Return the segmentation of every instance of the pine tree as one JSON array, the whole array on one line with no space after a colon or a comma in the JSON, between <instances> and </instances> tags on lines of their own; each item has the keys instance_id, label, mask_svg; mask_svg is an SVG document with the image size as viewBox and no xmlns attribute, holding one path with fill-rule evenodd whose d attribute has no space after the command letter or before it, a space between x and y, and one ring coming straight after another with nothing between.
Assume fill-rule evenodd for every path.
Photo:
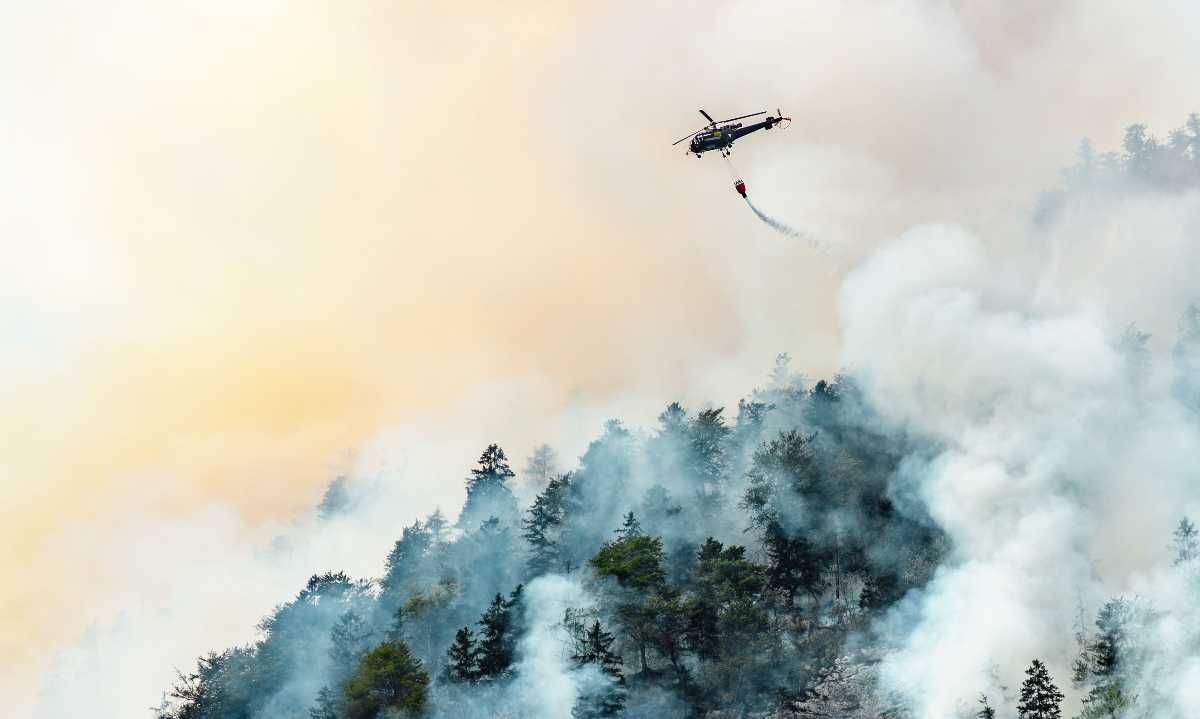
<instances>
[{"instance_id":1,"label":"pine tree","mask_svg":"<svg viewBox=\"0 0 1200 719\"><path fill-rule=\"evenodd\" d=\"M634 513L631 509L624 517L622 527L613 532L623 539L644 535L644 533L640 524L636 518Z\"/></svg>"},{"instance_id":2,"label":"pine tree","mask_svg":"<svg viewBox=\"0 0 1200 719\"><path fill-rule=\"evenodd\" d=\"M440 510L440 508L435 508L434 512L428 516L425 523L425 527L429 534L432 544L439 545L444 542L448 524L444 514Z\"/></svg>"},{"instance_id":3,"label":"pine tree","mask_svg":"<svg viewBox=\"0 0 1200 719\"><path fill-rule=\"evenodd\" d=\"M1098 614L1096 621L1097 635L1088 650L1092 660L1091 673L1103 680L1117 675L1118 666L1128 642L1128 628L1133 618L1134 608L1130 602L1122 597L1107 601Z\"/></svg>"},{"instance_id":4,"label":"pine tree","mask_svg":"<svg viewBox=\"0 0 1200 719\"><path fill-rule=\"evenodd\" d=\"M508 677L515 655L516 642L521 632L520 618L523 587L518 586L507 600L501 595L497 594L478 622L481 628L477 654L478 658L478 676L482 679L496 679Z\"/></svg>"},{"instance_id":5,"label":"pine tree","mask_svg":"<svg viewBox=\"0 0 1200 719\"><path fill-rule=\"evenodd\" d=\"M474 683L480 678L479 664L479 651L476 645L474 634L470 628L464 627L459 629L456 633L454 642L447 652L449 660L447 671L451 681Z\"/></svg>"},{"instance_id":6,"label":"pine tree","mask_svg":"<svg viewBox=\"0 0 1200 719\"><path fill-rule=\"evenodd\" d=\"M1173 535L1172 549L1175 553L1174 564L1178 566L1200 558L1200 530L1185 516L1180 521Z\"/></svg>"},{"instance_id":7,"label":"pine tree","mask_svg":"<svg viewBox=\"0 0 1200 719\"><path fill-rule=\"evenodd\" d=\"M615 640L612 634L604 631L597 620L584 632L572 657L578 667L595 666L602 676L583 689L572 710L572 719L592 719L615 716L621 713L625 704L624 676L620 657L610 649Z\"/></svg>"},{"instance_id":8,"label":"pine tree","mask_svg":"<svg viewBox=\"0 0 1200 719\"><path fill-rule=\"evenodd\" d=\"M1131 705L1136 698L1126 693L1122 676L1126 669L1136 665L1138 657L1136 638L1137 624L1145 619L1146 610L1135 601L1118 598L1106 602L1097 615L1095 637L1087 646L1086 658L1088 662L1087 674L1093 683L1087 696L1083 701L1085 710L1081 716L1085 719L1094 719L1119 715L1123 709Z\"/></svg>"},{"instance_id":9,"label":"pine tree","mask_svg":"<svg viewBox=\"0 0 1200 719\"><path fill-rule=\"evenodd\" d=\"M364 619L353 611L347 611L340 616L330 631L331 646L329 651L335 683L339 687L341 682L353 672L360 658L369 648L368 641L372 632Z\"/></svg>"},{"instance_id":10,"label":"pine tree","mask_svg":"<svg viewBox=\"0 0 1200 719\"><path fill-rule=\"evenodd\" d=\"M392 620L384 637L389 641L403 641L405 638L405 626L406 622L404 605L400 605L393 613Z\"/></svg>"},{"instance_id":11,"label":"pine tree","mask_svg":"<svg viewBox=\"0 0 1200 719\"><path fill-rule=\"evenodd\" d=\"M544 489L536 496L522 523L524 539L529 543L530 551L528 566L530 573L535 576L555 570L561 563L561 532L566 510L566 494L570 486L570 475L563 475L551 479Z\"/></svg>"},{"instance_id":12,"label":"pine tree","mask_svg":"<svg viewBox=\"0 0 1200 719\"><path fill-rule=\"evenodd\" d=\"M990 705L989 700L986 694L981 694L979 700L981 707L976 715L977 719L995 719L995 710Z\"/></svg>"},{"instance_id":13,"label":"pine tree","mask_svg":"<svg viewBox=\"0 0 1200 719\"><path fill-rule=\"evenodd\" d=\"M385 574L381 581L385 594L400 598L425 579L432 536L429 530L419 521L415 521L411 526L404 527L400 538L395 544L385 560Z\"/></svg>"},{"instance_id":14,"label":"pine tree","mask_svg":"<svg viewBox=\"0 0 1200 719\"><path fill-rule=\"evenodd\" d=\"M777 523L773 523L765 529L763 542L768 560L767 577L769 587L784 592L789 609L794 607L797 594L802 591L817 600L827 586L822 574L823 567L820 556L803 536L791 536Z\"/></svg>"},{"instance_id":15,"label":"pine tree","mask_svg":"<svg viewBox=\"0 0 1200 719\"><path fill-rule=\"evenodd\" d=\"M536 448L532 454L528 457L526 465L522 473L523 483L527 490L540 491L559 473L558 468L559 464L557 454L553 448L546 444L542 444Z\"/></svg>"},{"instance_id":16,"label":"pine tree","mask_svg":"<svg viewBox=\"0 0 1200 719\"><path fill-rule=\"evenodd\" d=\"M723 408L700 411L688 427L689 451L688 473L696 484L695 489L702 514L709 517L718 509L722 500L722 486L725 480L727 461L727 439L732 431L725 423L722 416Z\"/></svg>"},{"instance_id":17,"label":"pine tree","mask_svg":"<svg viewBox=\"0 0 1200 719\"><path fill-rule=\"evenodd\" d=\"M309 710L310 719L338 719L339 709L340 704L337 700L337 696L326 686L321 689L318 693L315 707Z\"/></svg>"},{"instance_id":18,"label":"pine tree","mask_svg":"<svg viewBox=\"0 0 1200 719\"><path fill-rule=\"evenodd\" d=\"M1027 679L1022 683L1018 712L1021 719L1061 719L1062 714L1061 706L1064 696L1053 682L1046 667L1040 660L1034 659L1026 671Z\"/></svg>"},{"instance_id":19,"label":"pine tree","mask_svg":"<svg viewBox=\"0 0 1200 719\"><path fill-rule=\"evenodd\" d=\"M467 497L458 521L458 527L465 529L473 528L490 517L496 517L506 524L511 522L518 514L517 501L506 483L516 475L508 464L504 451L497 444L490 444L480 456L477 468L473 469L466 481Z\"/></svg>"},{"instance_id":20,"label":"pine tree","mask_svg":"<svg viewBox=\"0 0 1200 719\"><path fill-rule=\"evenodd\" d=\"M353 502L349 489L349 480L343 476L338 476L327 487L318 508L318 517L323 520L328 520L346 511L352 506Z\"/></svg>"}]
</instances>

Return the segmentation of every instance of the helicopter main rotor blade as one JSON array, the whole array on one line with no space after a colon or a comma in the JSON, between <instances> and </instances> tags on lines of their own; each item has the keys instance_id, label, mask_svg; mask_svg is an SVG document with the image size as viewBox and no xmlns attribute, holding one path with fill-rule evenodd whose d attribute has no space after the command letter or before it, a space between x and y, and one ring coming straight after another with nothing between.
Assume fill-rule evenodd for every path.
<instances>
[{"instance_id":1,"label":"helicopter main rotor blade","mask_svg":"<svg viewBox=\"0 0 1200 719\"><path fill-rule=\"evenodd\" d=\"M708 113L702 109L698 111L708 120L710 124L717 124Z\"/></svg>"},{"instance_id":2,"label":"helicopter main rotor blade","mask_svg":"<svg viewBox=\"0 0 1200 719\"><path fill-rule=\"evenodd\" d=\"M763 111L755 113L720 121L720 123L725 123L756 116L766 114L766 111Z\"/></svg>"},{"instance_id":3,"label":"helicopter main rotor blade","mask_svg":"<svg viewBox=\"0 0 1200 719\"><path fill-rule=\"evenodd\" d=\"M706 128L702 128L702 129L689 134L678 140L672 144L672 146L676 145L694 136Z\"/></svg>"}]
</instances>

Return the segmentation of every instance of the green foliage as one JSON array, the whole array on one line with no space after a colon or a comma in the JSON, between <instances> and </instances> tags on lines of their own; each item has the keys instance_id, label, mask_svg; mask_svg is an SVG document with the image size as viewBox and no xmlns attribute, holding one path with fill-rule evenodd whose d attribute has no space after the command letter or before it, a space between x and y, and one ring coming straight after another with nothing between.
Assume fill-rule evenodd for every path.
<instances>
[{"instance_id":1,"label":"green foliage","mask_svg":"<svg viewBox=\"0 0 1200 719\"><path fill-rule=\"evenodd\" d=\"M504 523L514 523L519 513L516 500L507 483L516 475L508 465L506 456L502 448L495 444L490 444L481 454L476 468L472 469L466 481L467 498L458 521L459 528L467 528L476 526L490 517L496 517Z\"/></svg>"},{"instance_id":2,"label":"green foliage","mask_svg":"<svg viewBox=\"0 0 1200 719\"><path fill-rule=\"evenodd\" d=\"M1084 711L1079 715L1079 719L1118 719L1125 715L1125 711L1135 704L1136 698L1125 694L1120 680L1113 680L1094 688L1084 700Z\"/></svg>"},{"instance_id":3,"label":"green foliage","mask_svg":"<svg viewBox=\"0 0 1200 719\"><path fill-rule=\"evenodd\" d=\"M596 667L599 671L600 677L592 676L581 692L572 710L572 719L595 719L620 715L625 705L626 699L621 659L611 648L615 640L612 634L604 631L598 621L594 621L591 626L574 637L575 647L572 657L577 667Z\"/></svg>"},{"instance_id":4,"label":"green foliage","mask_svg":"<svg viewBox=\"0 0 1200 719\"><path fill-rule=\"evenodd\" d=\"M979 698L980 709L975 715L977 719L995 719L995 710L992 708L986 695L981 694Z\"/></svg>"},{"instance_id":5,"label":"green foliage","mask_svg":"<svg viewBox=\"0 0 1200 719\"><path fill-rule=\"evenodd\" d=\"M474 634L470 628L464 627L456 632L454 642L448 650L447 674L452 681L473 683L480 678L479 661L479 652Z\"/></svg>"},{"instance_id":6,"label":"green foliage","mask_svg":"<svg viewBox=\"0 0 1200 719\"><path fill-rule=\"evenodd\" d=\"M606 543L589 562L600 576L613 576L622 586L642 591L657 590L665 584L666 575L663 565L664 559L663 544L661 538L644 535L637 535Z\"/></svg>"},{"instance_id":7,"label":"green foliage","mask_svg":"<svg viewBox=\"0 0 1200 719\"><path fill-rule=\"evenodd\" d=\"M1017 707L1020 719L1061 719L1062 714L1061 706L1064 696L1053 682L1045 666L1040 660L1034 659L1025 673L1027 677L1021 686L1020 699Z\"/></svg>"},{"instance_id":8,"label":"green foliage","mask_svg":"<svg viewBox=\"0 0 1200 719\"><path fill-rule=\"evenodd\" d=\"M519 621L522 608L522 587L518 586L507 599L498 593L478 622L481 628L478 652L477 677L482 680L494 680L508 677L515 655L515 646L520 633Z\"/></svg>"},{"instance_id":9,"label":"green foliage","mask_svg":"<svg viewBox=\"0 0 1200 719\"><path fill-rule=\"evenodd\" d=\"M318 693L315 706L309 710L309 715L310 719L338 719L341 712L341 704L338 693L336 694L327 687L323 687Z\"/></svg>"},{"instance_id":10,"label":"green foliage","mask_svg":"<svg viewBox=\"0 0 1200 719\"><path fill-rule=\"evenodd\" d=\"M561 568L563 563L562 540L562 532L567 506L567 494L571 482L570 475L562 475L550 479L543 490L536 496L522 523L524 531L522 536L529 545L528 571L535 576Z\"/></svg>"},{"instance_id":11,"label":"green foliage","mask_svg":"<svg viewBox=\"0 0 1200 719\"><path fill-rule=\"evenodd\" d=\"M381 712L387 709L417 713L426 707L429 677L423 669L420 660L413 656L406 644L402 642L385 642L367 653L363 658L356 672L346 683L344 693L346 719L374 719Z\"/></svg>"},{"instance_id":12,"label":"green foliage","mask_svg":"<svg viewBox=\"0 0 1200 719\"><path fill-rule=\"evenodd\" d=\"M613 532L623 539L642 535L645 534L633 511L631 509L624 517L622 527Z\"/></svg>"},{"instance_id":13,"label":"green foliage","mask_svg":"<svg viewBox=\"0 0 1200 719\"><path fill-rule=\"evenodd\" d=\"M265 713L335 719L415 712L433 696L443 700L438 716L454 716L455 703L502 698L517 666L516 645L525 634L522 590L498 594L527 577L575 570L585 561L602 581L593 606L567 622L581 694L574 717L602 717L625 711L677 716L761 714L788 703L839 655L849 635L827 595L839 596L848 577L861 579L860 606L880 612L937 566L936 534L894 511L886 495L887 481L896 468L899 454L861 419L870 414L846 377L805 390L803 381L781 364L771 388L739 403L736 422L729 427L720 408L689 415L678 403L666 407L658 433L644 440L613 420L588 447L575 473L548 477L520 522L525 553L516 548L516 514L507 485L513 476L500 446L488 445L468 480L468 502L453 529L440 511L402 528L376 585L337 572L315 575L298 595L262 621L260 642L203 658L194 673L183 676L159 714L164 719L250 719ZM868 543L887 544L892 564L869 565L861 548ZM715 540L750 528L747 547ZM846 676L859 697L864 674L856 664ZM734 486L742 496L740 512L725 497ZM855 517L846 531L831 517ZM922 573L903 570L921 561ZM809 598L807 613L795 605Z\"/></svg>"},{"instance_id":14,"label":"green foliage","mask_svg":"<svg viewBox=\"0 0 1200 719\"><path fill-rule=\"evenodd\" d=\"M342 614L330 632L331 647L329 653L333 665L331 671L337 684L352 672L361 657L369 649L368 641L373 633L364 620L358 613L351 610Z\"/></svg>"}]
</instances>

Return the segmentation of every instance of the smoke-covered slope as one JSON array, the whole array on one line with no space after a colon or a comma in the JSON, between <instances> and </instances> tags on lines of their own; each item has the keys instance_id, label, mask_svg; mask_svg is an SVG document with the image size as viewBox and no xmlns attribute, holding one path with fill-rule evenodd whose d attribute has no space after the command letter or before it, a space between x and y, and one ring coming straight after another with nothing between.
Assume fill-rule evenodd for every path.
<instances>
[{"instance_id":1,"label":"smoke-covered slope","mask_svg":"<svg viewBox=\"0 0 1200 719\"><path fill-rule=\"evenodd\" d=\"M539 450L519 476L496 445L487 447L467 475L467 501L455 520L438 513L401 527L381 576L356 580L335 571L320 574L263 620L254 642L208 655L182 677L158 713L163 718L428 715L435 717L916 717L1191 716L1200 705L1200 541L1187 516L1200 510L1195 474L1200 458L1200 312L1192 305L1200 248L1200 122L1194 120L1161 145L1131 127L1122 153L1095 157L1086 146L1064 189L1044 196L1026 230L998 260L980 239L949 225L914 228L864 261L840 292L846 375L813 384L792 374L783 355L763 389L752 391L733 409L665 407L656 426L641 429L611 421L575 462ZM320 510L325 522L352 521L365 500L361 485L333 483Z\"/></svg>"}]
</instances>

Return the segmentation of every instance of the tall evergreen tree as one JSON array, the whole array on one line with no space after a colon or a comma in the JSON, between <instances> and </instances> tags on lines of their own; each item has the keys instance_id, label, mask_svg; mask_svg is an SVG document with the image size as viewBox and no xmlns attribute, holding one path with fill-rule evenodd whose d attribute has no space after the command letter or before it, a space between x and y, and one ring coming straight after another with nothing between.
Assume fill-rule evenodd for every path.
<instances>
[{"instance_id":1,"label":"tall evergreen tree","mask_svg":"<svg viewBox=\"0 0 1200 719\"><path fill-rule=\"evenodd\" d=\"M404 596L416 590L430 579L428 561L430 549L433 541L431 531L418 520L411 525L402 529L401 538L397 540L385 561L385 571L381 583L385 594L395 602L401 602Z\"/></svg>"},{"instance_id":2,"label":"tall evergreen tree","mask_svg":"<svg viewBox=\"0 0 1200 719\"><path fill-rule=\"evenodd\" d=\"M550 479L546 486L535 498L522 523L523 529L523 536L529 545L529 557L527 563L530 574L535 576L563 568L561 547L562 537L562 526L565 520L567 495L570 485L570 475L562 475Z\"/></svg>"},{"instance_id":3,"label":"tall evergreen tree","mask_svg":"<svg viewBox=\"0 0 1200 719\"><path fill-rule=\"evenodd\" d=\"M1195 524L1191 522L1189 518L1183 517L1180 521L1173 534L1172 548L1175 553L1174 564L1179 565L1189 563L1200 557L1200 533Z\"/></svg>"},{"instance_id":4,"label":"tall evergreen tree","mask_svg":"<svg viewBox=\"0 0 1200 719\"><path fill-rule=\"evenodd\" d=\"M351 610L341 614L333 628L329 630L329 638L330 642L329 657L334 663L335 669L343 669L348 674L358 664L360 659L370 646L367 641L371 639L371 629L363 618Z\"/></svg>"},{"instance_id":5,"label":"tall evergreen tree","mask_svg":"<svg viewBox=\"0 0 1200 719\"><path fill-rule=\"evenodd\" d=\"M310 719L339 719L339 708L341 704L339 700L340 695L333 692L326 686L321 689L318 693L315 706L309 710Z\"/></svg>"},{"instance_id":6,"label":"tall evergreen tree","mask_svg":"<svg viewBox=\"0 0 1200 719\"><path fill-rule=\"evenodd\" d=\"M825 588L826 584L822 575L824 566L819 555L802 535L791 537L778 522L773 522L763 530L763 543L768 562L766 575L769 587L782 592L789 608L794 608L797 594L804 593L816 600Z\"/></svg>"},{"instance_id":7,"label":"tall evergreen tree","mask_svg":"<svg viewBox=\"0 0 1200 719\"><path fill-rule=\"evenodd\" d=\"M448 523L444 515L441 511L439 507L431 514L426 518L425 527L429 534L430 540L433 545L439 545L445 542Z\"/></svg>"},{"instance_id":8,"label":"tall evergreen tree","mask_svg":"<svg viewBox=\"0 0 1200 719\"><path fill-rule=\"evenodd\" d=\"M981 706L979 711L975 715L977 719L995 719L995 710L991 706L988 698L986 694L981 694L978 701Z\"/></svg>"},{"instance_id":9,"label":"tall evergreen tree","mask_svg":"<svg viewBox=\"0 0 1200 719\"><path fill-rule=\"evenodd\" d=\"M1062 713L1061 706L1064 696L1053 682L1045 665L1039 659L1034 659L1025 673L1027 677L1021 686L1020 699L1017 707L1020 719L1061 719Z\"/></svg>"},{"instance_id":10,"label":"tall evergreen tree","mask_svg":"<svg viewBox=\"0 0 1200 719\"><path fill-rule=\"evenodd\" d=\"M545 488L550 481L559 474L559 462L557 454L553 448L546 444L538 446L528 458L521 476L526 492L539 491Z\"/></svg>"},{"instance_id":11,"label":"tall evergreen tree","mask_svg":"<svg viewBox=\"0 0 1200 719\"><path fill-rule=\"evenodd\" d=\"M514 660L516 643L521 631L520 622L522 587L518 586L507 600L501 595L497 594L478 622L481 628L479 636L478 653L478 675L480 679L487 680L503 679L509 676L511 666Z\"/></svg>"},{"instance_id":12,"label":"tall evergreen tree","mask_svg":"<svg viewBox=\"0 0 1200 719\"><path fill-rule=\"evenodd\" d=\"M592 666L599 670L599 676L591 677L592 681L581 692L572 711L572 719L595 719L620 715L626 702L621 658L610 649L614 641L613 635L604 631L597 620L576 640L577 648L572 657L578 668Z\"/></svg>"},{"instance_id":13,"label":"tall evergreen tree","mask_svg":"<svg viewBox=\"0 0 1200 719\"><path fill-rule=\"evenodd\" d=\"M327 487L318 508L318 515L321 520L328 520L351 509L353 502L349 487L349 480L343 476L338 476Z\"/></svg>"},{"instance_id":14,"label":"tall evergreen tree","mask_svg":"<svg viewBox=\"0 0 1200 719\"><path fill-rule=\"evenodd\" d=\"M455 639L448 651L449 662L447 668L448 675L452 681L474 683L479 677L479 652L474 635L471 629L467 627L462 627L456 632Z\"/></svg>"},{"instance_id":15,"label":"tall evergreen tree","mask_svg":"<svg viewBox=\"0 0 1200 719\"><path fill-rule=\"evenodd\" d=\"M476 468L472 469L466 481L467 498L458 521L458 526L465 529L475 527L490 517L496 517L506 524L515 523L518 512L517 502L507 482L516 475L509 466L503 449L492 443L481 454Z\"/></svg>"},{"instance_id":16,"label":"tall evergreen tree","mask_svg":"<svg viewBox=\"0 0 1200 719\"><path fill-rule=\"evenodd\" d=\"M1083 719L1098 719L1102 717L1116 716L1134 701L1134 697L1127 694L1122 676L1123 670L1134 667L1139 659L1136 638L1139 623L1145 619L1146 609L1135 602L1120 597L1106 602L1097 615L1095 636L1088 645L1086 656L1089 665L1085 674L1090 680L1091 688L1084 700Z\"/></svg>"},{"instance_id":17,"label":"tall evergreen tree","mask_svg":"<svg viewBox=\"0 0 1200 719\"><path fill-rule=\"evenodd\" d=\"M688 472L694 482L701 513L708 516L717 510L722 500L722 489L726 476L728 457L727 440L732 430L725 424L722 414L723 408L701 410L692 421L688 429L689 449Z\"/></svg>"},{"instance_id":18,"label":"tall evergreen tree","mask_svg":"<svg viewBox=\"0 0 1200 719\"><path fill-rule=\"evenodd\" d=\"M639 536L644 534L642 528L633 511L631 509L624 517L621 528L613 531L621 538L629 538Z\"/></svg>"},{"instance_id":19,"label":"tall evergreen tree","mask_svg":"<svg viewBox=\"0 0 1200 719\"><path fill-rule=\"evenodd\" d=\"M361 657L370 647L368 642L372 632L366 621L351 609L341 615L330 631L331 644L329 654L332 664L334 686L340 687L341 683L354 671Z\"/></svg>"}]
</instances>

